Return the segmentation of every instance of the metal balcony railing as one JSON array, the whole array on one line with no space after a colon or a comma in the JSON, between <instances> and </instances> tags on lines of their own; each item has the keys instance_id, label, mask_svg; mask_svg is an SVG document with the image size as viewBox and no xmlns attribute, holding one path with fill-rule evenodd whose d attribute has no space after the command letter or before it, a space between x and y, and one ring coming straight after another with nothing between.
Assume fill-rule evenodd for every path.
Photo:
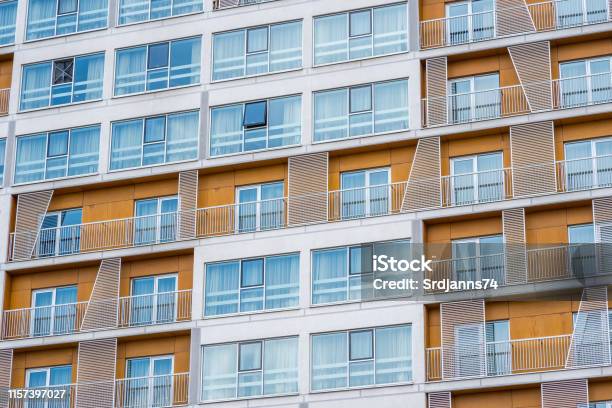
<instances>
[{"instance_id":1,"label":"metal balcony railing","mask_svg":"<svg viewBox=\"0 0 612 408\"><path fill-rule=\"evenodd\" d=\"M10 93L10 89L6 88L8 89L0 89L0 116L8 114L9 102Z\"/></svg>"},{"instance_id":2,"label":"metal balcony railing","mask_svg":"<svg viewBox=\"0 0 612 408\"><path fill-rule=\"evenodd\" d=\"M449 176L445 176L441 179L443 206L448 207L506 200L512 197L512 168L499 169Z\"/></svg>"},{"instance_id":3,"label":"metal balcony railing","mask_svg":"<svg viewBox=\"0 0 612 408\"><path fill-rule=\"evenodd\" d=\"M218 10L246 6L263 3L274 1L278 0L213 0L213 10Z\"/></svg>"},{"instance_id":4,"label":"metal balcony railing","mask_svg":"<svg viewBox=\"0 0 612 408\"><path fill-rule=\"evenodd\" d=\"M495 253L478 256L437 260L432 263L432 272L427 273L427 277L433 280L440 281L446 279L451 279L457 281L471 282L483 280L484 279L495 280L500 287L506 285L506 278L505 253Z\"/></svg>"},{"instance_id":5,"label":"metal balcony railing","mask_svg":"<svg viewBox=\"0 0 612 408\"><path fill-rule=\"evenodd\" d=\"M532 282L551 281L592 276L597 275L601 266L598 248L598 244L571 244L567 245L530 249L526 252L527 269L527 281Z\"/></svg>"},{"instance_id":6,"label":"metal balcony railing","mask_svg":"<svg viewBox=\"0 0 612 408\"><path fill-rule=\"evenodd\" d=\"M600 156L560 161L557 162L557 178L559 182L559 189L563 192L585 190L612 186L612 155L604 155Z\"/></svg>"},{"instance_id":7,"label":"metal balcony railing","mask_svg":"<svg viewBox=\"0 0 612 408\"><path fill-rule=\"evenodd\" d=\"M120 379L115 381L115 408L148 408L152 407L159 408L183 406L188 404L189 390L189 373L179 373L177 374L161 375L133 378Z\"/></svg>"},{"instance_id":8,"label":"metal balcony railing","mask_svg":"<svg viewBox=\"0 0 612 408\"><path fill-rule=\"evenodd\" d=\"M565 369L571 342L571 335L554 336L523 339L516 339L504 341L488 342L483 346L486 351L485 362L485 369L481 376L502 376ZM426 349L427 381L436 381L462 378L461 368L463 363L471 363L470 367L475 367L479 365L480 355L470 355L462 350L447 350L443 353L441 347ZM481 345L473 350L482 350ZM448 357L442 355L450 353Z\"/></svg>"},{"instance_id":9,"label":"metal balcony railing","mask_svg":"<svg viewBox=\"0 0 612 408\"><path fill-rule=\"evenodd\" d=\"M26 338L57 336L92 330L91 325L100 329L109 329L115 327L114 318L109 320L104 327L98 327L95 321L87 325L83 325L88 311L92 314L91 320L101 316L118 316L116 327L127 327L146 326L190 320L192 293L191 289L153 294L123 297L116 299L110 299L50 306L9 310L4 311L4 316L2 320L2 340L8 340ZM112 326L108 327L109 321L113 321Z\"/></svg>"},{"instance_id":10,"label":"metal balcony railing","mask_svg":"<svg viewBox=\"0 0 612 408\"><path fill-rule=\"evenodd\" d=\"M192 290L181 290L179 291L167 292L152 294L123 297L119 298L119 327L129 327L153 325L191 320L191 308Z\"/></svg>"},{"instance_id":11,"label":"metal balcony railing","mask_svg":"<svg viewBox=\"0 0 612 408\"><path fill-rule=\"evenodd\" d=\"M422 21L420 25L420 40L422 49L442 47L477 42L508 36L500 34L497 29L498 22L501 18L509 20L522 17L527 10L537 31L546 31L599 23L609 21L608 12L605 1L598 1L586 2L586 10L582 1L570 0L555 0L529 4L525 7L509 7L457 16ZM527 32L510 34L515 35L526 34Z\"/></svg>"},{"instance_id":12,"label":"metal balcony railing","mask_svg":"<svg viewBox=\"0 0 612 408\"><path fill-rule=\"evenodd\" d=\"M587 106L612 102L612 72L603 72L589 75L585 75L553 80L552 82L553 102L554 109L563 109Z\"/></svg>"},{"instance_id":13,"label":"metal balcony railing","mask_svg":"<svg viewBox=\"0 0 612 408\"><path fill-rule=\"evenodd\" d=\"M397 183L365 187L353 188L333 191L329 192L328 200L328 221L337 221L378 216L393 214L401 212L406 186L405 182Z\"/></svg>"},{"instance_id":14,"label":"metal balcony railing","mask_svg":"<svg viewBox=\"0 0 612 408\"><path fill-rule=\"evenodd\" d=\"M9 390L8 407L11 408L76 408L76 402L75 402L78 384L65 384L43 387L29 387Z\"/></svg>"}]
</instances>

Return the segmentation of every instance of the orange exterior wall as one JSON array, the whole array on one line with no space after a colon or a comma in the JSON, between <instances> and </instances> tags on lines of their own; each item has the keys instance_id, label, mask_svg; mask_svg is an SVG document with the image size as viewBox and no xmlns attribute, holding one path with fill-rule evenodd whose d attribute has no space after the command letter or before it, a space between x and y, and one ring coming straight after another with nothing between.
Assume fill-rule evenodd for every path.
<instances>
[{"instance_id":1,"label":"orange exterior wall","mask_svg":"<svg viewBox=\"0 0 612 408\"><path fill-rule=\"evenodd\" d=\"M85 301L89 300L98 270L98 266L91 266L89 267L75 268L63 270L48 271L11 276L11 282L10 287L7 287L7 294L5 308L7 310L23 308L28 308L32 306L32 291L46 288L75 285L77 286L77 301Z\"/></svg>"},{"instance_id":2,"label":"orange exterior wall","mask_svg":"<svg viewBox=\"0 0 612 408\"><path fill-rule=\"evenodd\" d=\"M565 160L564 149L564 143L574 141L603 137L608 137L612 136L612 120L603 120L571 124L556 126L555 131L555 156L557 160Z\"/></svg>"},{"instance_id":3,"label":"orange exterior wall","mask_svg":"<svg viewBox=\"0 0 612 408\"><path fill-rule=\"evenodd\" d=\"M330 157L329 162L329 190L334 191L340 189L340 175L344 172L387 167L391 169L391 183L407 181L414 156L415 146L406 146L375 151Z\"/></svg>"},{"instance_id":4,"label":"orange exterior wall","mask_svg":"<svg viewBox=\"0 0 612 408\"><path fill-rule=\"evenodd\" d=\"M438 224L430 224L426 226L426 242L430 244L449 244L451 240L473 237L501 234L503 229L500 215L491 217L469 220L440 223Z\"/></svg>"},{"instance_id":5,"label":"orange exterior wall","mask_svg":"<svg viewBox=\"0 0 612 408\"><path fill-rule=\"evenodd\" d=\"M0 89L11 88L12 73L13 63L12 59L8 60L4 60L0 61Z\"/></svg>"},{"instance_id":6,"label":"orange exterior wall","mask_svg":"<svg viewBox=\"0 0 612 408\"><path fill-rule=\"evenodd\" d=\"M551 47L552 78L555 79L559 78L559 63L573 60L610 55L612 54L612 38L606 38L608 39L593 40L562 45Z\"/></svg>"},{"instance_id":7,"label":"orange exterior wall","mask_svg":"<svg viewBox=\"0 0 612 408\"><path fill-rule=\"evenodd\" d=\"M177 195L178 191L178 179L173 179L164 180L91 190L82 192L53 195L48 211L53 211L74 208L83 208L83 223L133 217L135 210L135 200L158 197Z\"/></svg>"},{"instance_id":8,"label":"orange exterior wall","mask_svg":"<svg viewBox=\"0 0 612 408\"><path fill-rule=\"evenodd\" d=\"M27 369L64 365L72 364L72 382L76 383L77 365L78 355L76 346L71 348L49 349L45 349L30 351L15 352L13 358L11 385L14 388L21 388L25 387L25 374Z\"/></svg>"},{"instance_id":9,"label":"orange exterior wall","mask_svg":"<svg viewBox=\"0 0 612 408\"><path fill-rule=\"evenodd\" d=\"M485 407L508 408L541 408L541 395L540 386L523 389L505 390L454 395L453 394L452 403L453 408L480 408Z\"/></svg>"},{"instance_id":10,"label":"orange exterior wall","mask_svg":"<svg viewBox=\"0 0 612 408\"><path fill-rule=\"evenodd\" d=\"M131 280L138 277L168 274L178 274L178 290L183 290L192 289L193 275L193 255L179 255L167 257L156 258L127 262L123 263L121 269L120 296L129 296L131 289Z\"/></svg>"},{"instance_id":11,"label":"orange exterior wall","mask_svg":"<svg viewBox=\"0 0 612 408\"><path fill-rule=\"evenodd\" d=\"M214 206L231 204L235 203L235 192L237 187L263 183L282 181L286 181L288 169L286 164L278 164L246 169L236 170L219 173L201 175L199 179L198 204L199 208Z\"/></svg>"},{"instance_id":12,"label":"orange exterior wall","mask_svg":"<svg viewBox=\"0 0 612 408\"><path fill-rule=\"evenodd\" d=\"M480 136L468 138L454 139L445 140L441 142L441 172L443 177L451 174L450 165L451 158L487 153L503 151L503 161L504 167L511 167L510 144L509 134L505 133L500 134Z\"/></svg>"},{"instance_id":13,"label":"orange exterior wall","mask_svg":"<svg viewBox=\"0 0 612 408\"><path fill-rule=\"evenodd\" d=\"M505 53L504 54L481 57L471 57L473 58L457 61L449 61L448 66L448 79L458 78L468 76L499 72L500 79L500 87L520 84L519 80L511 60L509 54Z\"/></svg>"},{"instance_id":14,"label":"orange exterior wall","mask_svg":"<svg viewBox=\"0 0 612 408\"><path fill-rule=\"evenodd\" d=\"M525 220L526 236L528 244L564 244L568 242L568 226L593 222L592 209L590 205L583 206L540 211L526 213Z\"/></svg>"},{"instance_id":15,"label":"orange exterior wall","mask_svg":"<svg viewBox=\"0 0 612 408\"><path fill-rule=\"evenodd\" d=\"M118 344L117 351L116 378L125 378L126 370L126 360L132 358L167 355L174 355L174 373L182 373L189 372L190 352L190 339L189 335L176 336L142 339L124 342Z\"/></svg>"},{"instance_id":16,"label":"orange exterior wall","mask_svg":"<svg viewBox=\"0 0 612 408\"><path fill-rule=\"evenodd\" d=\"M612 400L612 380L608 380L606 381L589 381L589 398L590 402L607 401Z\"/></svg>"}]
</instances>

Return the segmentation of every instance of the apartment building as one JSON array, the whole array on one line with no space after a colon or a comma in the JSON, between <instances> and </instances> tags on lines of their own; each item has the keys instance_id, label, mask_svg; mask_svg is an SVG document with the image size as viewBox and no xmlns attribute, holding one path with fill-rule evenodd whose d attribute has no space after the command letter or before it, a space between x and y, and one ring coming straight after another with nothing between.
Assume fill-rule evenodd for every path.
<instances>
[{"instance_id":1,"label":"apartment building","mask_svg":"<svg viewBox=\"0 0 612 408\"><path fill-rule=\"evenodd\" d=\"M612 4L605 0L0 0L0 408L142 408L191 406L245 407L612 408L612 389L610 272L612 221ZM369 298L364 290L364 277L372 272L366 260L390 247L407 254L419 245L435 262L426 277L461 280L494 279L500 287L477 291L427 291L413 299Z\"/></svg>"}]
</instances>

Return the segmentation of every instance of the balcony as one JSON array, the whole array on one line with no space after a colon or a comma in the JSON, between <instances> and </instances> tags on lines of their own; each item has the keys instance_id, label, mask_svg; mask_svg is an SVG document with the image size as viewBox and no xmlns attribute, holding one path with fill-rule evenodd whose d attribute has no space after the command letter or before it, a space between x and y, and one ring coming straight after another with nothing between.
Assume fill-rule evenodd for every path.
<instances>
[{"instance_id":1,"label":"balcony","mask_svg":"<svg viewBox=\"0 0 612 408\"><path fill-rule=\"evenodd\" d=\"M612 102L612 72L607 72L554 80L549 82L537 82L466 93L448 95L444 97L423 98L422 103L422 119L423 127L429 127L461 124L508 117L530 113L536 111L530 106L529 98L540 103L549 100L552 91L552 106L544 111L582 107Z\"/></svg>"},{"instance_id":2,"label":"balcony","mask_svg":"<svg viewBox=\"0 0 612 408\"><path fill-rule=\"evenodd\" d=\"M560 185L560 191L579 191L612 186L612 155L603 155L601 156L561 161L557 162L557 175Z\"/></svg>"},{"instance_id":3,"label":"balcony","mask_svg":"<svg viewBox=\"0 0 612 408\"><path fill-rule=\"evenodd\" d=\"M443 205L445 207L450 207L506 200L512 197L512 168L506 168L504 169L485 171L442 177L441 181Z\"/></svg>"},{"instance_id":4,"label":"balcony","mask_svg":"<svg viewBox=\"0 0 612 408\"><path fill-rule=\"evenodd\" d=\"M394 214L401 212L406 186L406 182L383 185L339 190L329 192L328 199L328 219L330 222Z\"/></svg>"},{"instance_id":5,"label":"balcony","mask_svg":"<svg viewBox=\"0 0 612 408\"><path fill-rule=\"evenodd\" d=\"M571 345L571 335L556 336L489 342L485 344L476 344L472 347L467 347L445 350L445 354L450 353L442 359L442 351L440 347L426 349L427 381L431 382L446 380L479 377L488 377L512 375L565 369ZM480 367L480 353L486 349L485 367ZM584 352L589 353L585 348Z\"/></svg>"},{"instance_id":6,"label":"balcony","mask_svg":"<svg viewBox=\"0 0 612 408\"><path fill-rule=\"evenodd\" d=\"M10 89L0 89L0 116L7 115L8 113L9 103Z\"/></svg>"},{"instance_id":7,"label":"balcony","mask_svg":"<svg viewBox=\"0 0 612 408\"><path fill-rule=\"evenodd\" d=\"M104 329L147 326L191 320L191 304L192 294L191 290L172 291L148 295L133 296L98 301L82 302L52 306L18 309L5 311L2 321L2 339L7 340L65 335L90 331L91 323L85 328L83 324L86 314L109 316L118 316L117 324L110 327L98 327Z\"/></svg>"},{"instance_id":8,"label":"balcony","mask_svg":"<svg viewBox=\"0 0 612 408\"><path fill-rule=\"evenodd\" d=\"M247 6L257 4L269 2L278 0L213 0L213 10L218 10L232 8Z\"/></svg>"},{"instance_id":9,"label":"balcony","mask_svg":"<svg viewBox=\"0 0 612 408\"><path fill-rule=\"evenodd\" d=\"M483 41L504 37L496 28L501 25L500 19L512 19L512 15L519 17L526 11L524 7L512 7L474 13L458 16L422 21L420 27L421 49L436 48ZM527 10L537 31L547 31L600 23L609 21L607 6L605 1L586 2L586 10L582 1L570 0L555 0L529 4L527 4ZM529 33L526 31L521 33L515 33L510 35L517 35Z\"/></svg>"},{"instance_id":10,"label":"balcony","mask_svg":"<svg viewBox=\"0 0 612 408\"><path fill-rule=\"evenodd\" d=\"M88 393L101 392L105 393L111 390L114 394L114 408L160 408L184 406L188 405L189 389L189 373L178 373L174 374L124 379L118 379L113 384L109 382L102 382L71 384L43 387L34 387L10 390L9 393L19 393L25 390L34 393L33 398L16 398L10 394L8 408L76 408L79 392Z\"/></svg>"}]
</instances>

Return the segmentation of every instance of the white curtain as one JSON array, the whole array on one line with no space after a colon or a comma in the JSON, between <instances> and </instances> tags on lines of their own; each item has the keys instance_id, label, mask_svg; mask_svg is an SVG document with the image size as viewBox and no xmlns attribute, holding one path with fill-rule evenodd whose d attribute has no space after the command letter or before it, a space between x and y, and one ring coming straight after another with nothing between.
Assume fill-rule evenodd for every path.
<instances>
[{"instance_id":1,"label":"white curtain","mask_svg":"<svg viewBox=\"0 0 612 408\"><path fill-rule=\"evenodd\" d=\"M269 62L270 72L294 69L298 68L302 66L302 21L284 24L274 25L270 27L270 53Z\"/></svg>"},{"instance_id":2,"label":"white curtain","mask_svg":"<svg viewBox=\"0 0 612 408\"><path fill-rule=\"evenodd\" d=\"M399 327L380 328L376 329L375 363L376 379L376 384L385 384L402 382L406 382L412 380L412 361L411 338L411 326L397 326Z\"/></svg>"},{"instance_id":3,"label":"white curtain","mask_svg":"<svg viewBox=\"0 0 612 408\"><path fill-rule=\"evenodd\" d=\"M68 172L68 176L96 173L98 169L99 147L100 125L75 129L71 130L69 153Z\"/></svg>"},{"instance_id":4,"label":"white curtain","mask_svg":"<svg viewBox=\"0 0 612 408\"><path fill-rule=\"evenodd\" d=\"M47 134L39 134L37 135L19 137L17 140L17 150L14 181L16 184L44 180L45 168Z\"/></svg>"},{"instance_id":5,"label":"white curtain","mask_svg":"<svg viewBox=\"0 0 612 408\"><path fill-rule=\"evenodd\" d=\"M203 10L203 0L173 0L172 13L173 16L185 14L198 12Z\"/></svg>"},{"instance_id":6,"label":"white curtain","mask_svg":"<svg viewBox=\"0 0 612 408\"><path fill-rule=\"evenodd\" d=\"M166 159L166 163L194 159L197 159L198 149L199 125L199 111L194 111L168 115L167 120Z\"/></svg>"},{"instance_id":7,"label":"white curtain","mask_svg":"<svg viewBox=\"0 0 612 408\"><path fill-rule=\"evenodd\" d=\"M348 361L347 332L337 333L324 334L312 336L312 372L311 374L313 391L330 389L343 388L347 387Z\"/></svg>"},{"instance_id":8,"label":"white curtain","mask_svg":"<svg viewBox=\"0 0 612 408\"><path fill-rule=\"evenodd\" d=\"M23 69L23 74L21 90L21 97L20 110L34 109L49 106L50 99L51 71L52 63L42 63L25 66Z\"/></svg>"},{"instance_id":9,"label":"white curtain","mask_svg":"<svg viewBox=\"0 0 612 408\"><path fill-rule=\"evenodd\" d=\"M397 5L382 7L374 9L374 55L381 55L407 51L408 50L407 19L407 7L405 3Z\"/></svg>"},{"instance_id":10,"label":"white curtain","mask_svg":"<svg viewBox=\"0 0 612 408\"><path fill-rule=\"evenodd\" d=\"M112 123L111 159L110 164L111 171L120 169L137 167L141 166L142 150L142 144L143 122L143 119Z\"/></svg>"},{"instance_id":11,"label":"white curtain","mask_svg":"<svg viewBox=\"0 0 612 408\"><path fill-rule=\"evenodd\" d=\"M315 93L315 106L314 141L321 141L345 138L348 137L348 89L342 89Z\"/></svg>"},{"instance_id":12,"label":"white curtain","mask_svg":"<svg viewBox=\"0 0 612 408\"><path fill-rule=\"evenodd\" d=\"M315 32L315 43L314 47L315 59L315 65L318 65L344 61L348 59L348 14L343 14L321 17L315 19L315 24L314 28Z\"/></svg>"},{"instance_id":13,"label":"white curtain","mask_svg":"<svg viewBox=\"0 0 612 408\"><path fill-rule=\"evenodd\" d=\"M78 23L77 31L86 31L107 27L108 7L108 0L80 0L79 4Z\"/></svg>"},{"instance_id":14,"label":"white curtain","mask_svg":"<svg viewBox=\"0 0 612 408\"><path fill-rule=\"evenodd\" d=\"M299 254L294 255L290 255L270 257L266 258L265 289L265 309L287 308L297 306L299 299Z\"/></svg>"},{"instance_id":15,"label":"white curtain","mask_svg":"<svg viewBox=\"0 0 612 408\"><path fill-rule=\"evenodd\" d=\"M217 81L232 78L241 77L245 75L245 55L246 51L245 30L220 34L213 35L213 80Z\"/></svg>"},{"instance_id":16,"label":"white curtain","mask_svg":"<svg viewBox=\"0 0 612 408\"><path fill-rule=\"evenodd\" d=\"M286 98L273 99L269 101L268 144L268 148L299 144L301 139L301 96L295 96Z\"/></svg>"},{"instance_id":17,"label":"white curtain","mask_svg":"<svg viewBox=\"0 0 612 408\"><path fill-rule=\"evenodd\" d=\"M16 16L17 6L17 1L7 1L5 2L0 2L0 45L6 45L14 43L15 39Z\"/></svg>"},{"instance_id":18,"label":"white curtain","mask_svg":"<svg viewBox=\"0 0 612 408\"><path fill-rule=\"evenodd\" d=\"M230 262L207 264L206 267L205 316L211 316L238 312L240 277L240 264L237 260L236 262Z\"/></svg>"},{"instance_id":19,"label":"white curtain","mask_svg":"<svg viewBox=\"0 0 612 408\"><path fill-rule=\"evenodd\" d=\"M119 25L129 24L149 20L149 14L150 0L121 0L119 7Z\"/></svg>"},{"instance_id":20,"label":"white curtain","mask_svg":"<svg viewBox=\"0 0 612 408\"><path fill-rule=\"evenodd\" d=\"M243 108L241 104L212 109L211 117L211 129L210 152L211 156L215 156L234 153L242 151L243 128L242 123Z\"/></svg>"},{"instance_id":21,"label":"white curtain","mask_svg":"<svg viewBox=\"0 0 612 408\"><path fill-rule=\"evenodd\" d=\"M374 117L375 123L375 133L386 132L407 129L409 124L408 121L409 116L408 109L408 81L405 80L391 82L381 83L374 85L374 95L375 113Z\"/></svg>"},{"instance_id":22,"label":"white curtain","mask_svg":"<svg viewBox=\"0 0 612 408\"><path fill-rule=\"evenodd\" d=\"M264 358L263 362L264 380L264 387L263 394L268 395L294 393L298 391L298 337L289 338L268 340L264 344Z\"/></svg>"},{"instance_id":23,"label":"white curtain","mask_svg":"<svg viewBox=\"0 0 612 408\"><path fill-rule=\"evenodd\" d=\"M236 372L237 368L237 344L226 344L228 345L208 346L204 346L203 357L203 388L202 399L206 401L211 400L234 398L237 396Z\"/></svg>"},{"instance_id":24,"label":"white curtain","mask_svg":"<svg viewBox=\"0 0 612 408\"><path fill-rule=\"evenodd\" d=\"M75 58L73 96L73 102L93 100L102 98L104 67L104 53Z\"/></svg>"},{"instance_id":25,"label":"white curtain","mask_svg":"<svg viewBox=\"0 0 612 408\"><path fill-rule=\"evenodd\" d=\"M26 37L27 40L31 40L53 36L55 35L56 13L56 0L30 0L28 6L28 15Z\"/></svg>"},{"instance_id":26,"label":"white curtain","mask_svg":"<svg viewBox=\"0 0 612 408\"><path fill-rule=\"evenodd\" d=\"M116 96L142 92L145 90L146 65L146 47L139 47L116 51L115 93Z\"/></svg>"},{"instance_id":27,"label":"white curtain","mask_svg":"<svg viewBox=\"0 0 612 408\"><path fill-rule=\"evenodd\" d=\"M350 136L355 136L368 135L373 133L373 118L372 109L373 103L372 96L372 86L369 85L365 86L352 87L350 90L350 103L351 113L353 113L350 118Z\"/></svg>"},{"instance_id":28,"label":"white curtain","mask_svg":"<svg viewBox=\"0 0 612 408\"><path fill-rule=\"evenodd\" d=\"M169 87L174 87L200 83L201 38L197 37L171 42L170 53L170 80Z\"/></svg>"},{"instance_id":29,"label":"white curtain","mask_svg":"<svg viewBox=\"0 0 612 408\"><path fill-rule=\"evenodd\" d=\"M318 304L342 301L346 300L347 296L347 279L348 275L347 264L347 252L346 248L337 248L335 249L314 251L312 260L313 264L313 300L313 304Z\"/></svg>"},{"instance_id":30,"label":"white curtain","mask_svg":"<svg viewBox=\"0 0 612 408\"><path fill-rule=\"evenodd\" d=\"M2 138L4 139L0 139L0 187L2 187L3 186L4 176L5 160L6 152L5 153L6 145L6 138Z\"/></svg>"}]
</instances>

